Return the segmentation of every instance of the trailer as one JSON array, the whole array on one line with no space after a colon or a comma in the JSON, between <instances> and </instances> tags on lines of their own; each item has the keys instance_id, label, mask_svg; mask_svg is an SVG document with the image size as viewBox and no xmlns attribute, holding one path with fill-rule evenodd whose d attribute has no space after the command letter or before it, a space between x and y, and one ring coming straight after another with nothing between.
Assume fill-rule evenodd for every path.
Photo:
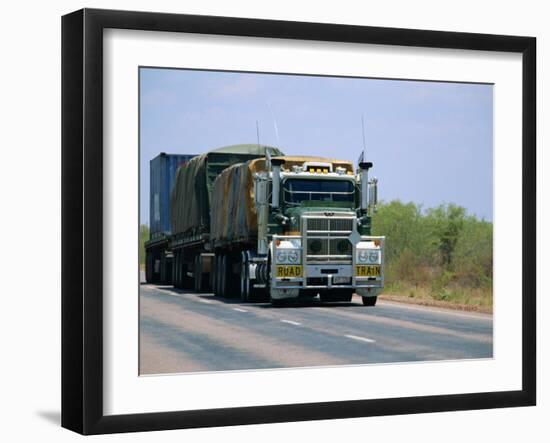
<instances>
[{"instance_id":1,"label":"trailer","mask_svg":"<svg viewBox=\"0 0 550 443\"><path fill-rule=\"evenodd\" d=\"M160 200L162 224L163 229L161 234L155 233L146 246L146 274L154 276L153 280L147 280L155 283L172 284L177 288L192 289L202 292L210 289L210 273L213 254L210 242L210 205L212 188L215 180L221 172L232 165L265 156L267 150L278 155L283 154L278 149L268 146L249 144L242 144L223 147L200 155L187 155L177 170L165 167L163 194ZM154 159L151 163L151 174L158 169ZM151 204L155 203L152 189ZM166 180L168 173L171 178ZM150 219L153 227L154 220Z\"/></svg>"},{"instance_id":2,"label":"trailer","mask_svg":"<svg viewBox=\"0 0 550 443\"><path fill-rule=\"evenodd\" d=\"M170 218L170 195L178 169L196 155L178 154L169 154L162 152L150 161L149 229L151 238L145 243L145 275L147 283L166 284L172 284L172 256L169 249L169 243L171 235Z\"/></svg>"}]
</instances>

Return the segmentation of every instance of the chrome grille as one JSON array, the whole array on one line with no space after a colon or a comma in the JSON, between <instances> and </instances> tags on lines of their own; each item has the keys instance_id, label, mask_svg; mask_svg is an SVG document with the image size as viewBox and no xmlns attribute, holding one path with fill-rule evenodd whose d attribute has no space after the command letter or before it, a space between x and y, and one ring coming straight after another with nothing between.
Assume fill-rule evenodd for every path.
<instances>
[{"instance_id":1,"label":"chrome grille","mask_svg":"<svg viewBox=\"0 0 550 443\"><path fill-rule=\"evenodd\" d=\"M308 238L307 243L307 254L310 256L325 256L334 255L343 256L341 255L351 256L352 252L352 247L349 240L340 238L336 239L328 238Z\"/></svg>"},{"instance_id":2,"label":"chrome grille","mask_svg":"<svg viewBox=\"0 0 550 443\"><path fill-rule=\"evenodd\" d=\"M353 218L307 218L307 231L343 231L351 234L353 227Z\"/></svg>"},{"instance_id":3,"label":"chrome grille","mask_svg":"<svg viewBox=\"0 0 550 443\"><path fill-rule=\"evenodd\" d=\"M307 227L308 231L329 231L329 220L327 219L321 219L313 218L307 220Z\"/></svg>"},{"instance_id":4,"label":"chrome grille","mask_svg":"<svg viewBox=\"0 0 550 443\"><path fill-rule=\"evenodd\" d=\"M339 260L351 261L352 255L352 246L347 237L352 232L353 226L353 218L328 218L305 218L304 221L305 234L307 238L307 255L309 261L316 261Z\"/></svg>"}]
</instances>

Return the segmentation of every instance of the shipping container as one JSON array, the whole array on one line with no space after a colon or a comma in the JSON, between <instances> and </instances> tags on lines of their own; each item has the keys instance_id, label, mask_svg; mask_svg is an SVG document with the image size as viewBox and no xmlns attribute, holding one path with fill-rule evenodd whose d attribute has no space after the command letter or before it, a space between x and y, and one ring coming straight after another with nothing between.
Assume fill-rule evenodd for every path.
<instances>
[{"instance_id":1,"label":"shipping container","mask_svg":"<svg viewBox=\"0 0 550 443\"><path fill-rule=\"evenodd\" d=\"M170 235L170 195L175 179L178 168L188 162L195 155L168 154L162 153L150 161L150 235L152 240L164 235Z\"/></svg>"}]
</instances>

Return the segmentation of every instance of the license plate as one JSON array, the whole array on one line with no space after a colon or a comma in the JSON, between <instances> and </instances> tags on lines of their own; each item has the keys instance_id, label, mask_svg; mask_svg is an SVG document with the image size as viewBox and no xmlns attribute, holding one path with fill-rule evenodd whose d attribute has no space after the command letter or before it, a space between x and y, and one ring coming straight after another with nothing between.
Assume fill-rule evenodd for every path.
<instances>
[{"instance_id":1,"label":"license plate","mask_svg":"<svg viewBox=\"0 0 550 443\"><path fill-rule=\"evenodd\" d=\"M356 265L356 276L361 277L377 277L381 276L381 270L379 265Z\"/></svg>"},{"instance_id":2,"label":"license plate","mask_svg":"<svg viewBox=\"0 0 550 443\"><path fill-rule=\"evenodd\" d=\"M276 266L276 277L279 278L289 278L302 277L302 266Z\"/></svg>"}]
</instances>

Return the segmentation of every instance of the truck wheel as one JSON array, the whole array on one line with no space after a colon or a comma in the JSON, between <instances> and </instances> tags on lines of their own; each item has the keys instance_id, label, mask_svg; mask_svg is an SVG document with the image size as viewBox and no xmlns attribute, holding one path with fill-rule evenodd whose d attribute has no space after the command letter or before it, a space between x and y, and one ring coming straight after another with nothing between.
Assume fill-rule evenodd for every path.
<instances>
[{"instance_id":1,"label":"truck wheel","mask_svg":"<svg viewBox=\"0 0 550 443\"><path fill-rule=\"evenodd\" d=\"M219 256L216 254L214 257L213 263L212 278L212 287L214 295L218 296L219 294Z\"/></svg>"},{"instance_id":2,"label":"truck wheel","mask_svg":"<svg viewBox=\"0 0 550 443\"><path fill-rule=\"evenodd\" d=\"M240 297L240 272L236 274L235 270L239 267L240 263L239 256L234 253L230 254L227 254L227 276L226 293L227 297L234 298Z\"/></svg>"},{"instance_id":3,"label":"truck wheel","mask_svg":"<svg viewBox=\"0 0 550 443\"><path fill-rule=\"evenodd\" d=\"M363 296L362 299L363 305L368 306L375 306L377 301L377 296L373 296L367 297Z\"/></svg>"},{"instance_id":4,"label":"truck wheel","mask_svg":"<svg viewBox=\"0 0 550 443\"><path fill-rule=\"evenodd\" d=\"M215 274L216 280L216 295L221 297L222 295L223 297L222 290L222 257L223 256L219 255L216 258L216 276Z\"/></svg>"},{"instance_id":5,"label":"truck wheel","mask_svg":"<svg viewBox=\"0 0 550 443\"><path fill-rule=\"evenodd\" d=\"M276 308L283 307L284 305L284 300L280 299L276 299L270 296L270 304L274 307L278 307Z\"/></svg>"},{"instance_id":6,"label":"truck wheel","mask_svg":"<svg viewBox=\"0 0 550 443\"><path fill-rule=\"evenodd\" d=\"M227 295L227 279L228 281L227 274L227 255L223 254L220 259L220 296L222 297L226 297Z\"/></svg>"},{"instance_id":7,"label":"truck wheel","mask_svg":"<svg viewBox=\"0 0 550 443\"><path fill-rule=\"evenodd\" d=\"M182 288L182 256L181 251L178 251L177 256L176 269L176 273L175 286L178 288Z\"/></svg>"},{"instance_id":8,"label":"truck wheel","mask_svg":"<svg viewBox=\"0 0 550 443\"><path fill-rule=\"evenodd\" d=\"M152 254L148 251L146 252L145 267L145 274L146 282L148 283L152 283Z\"/></svg>"},{"instance_id":9,"label":"truck wheel","mask_svg":"<svg viewBox=\"0 0 550 443\"><path fill-rule=\"evenodd\" d=\"M218 296L222 296L222 256L220 255L215 259L217 259L216 264L216 271L215 275L216 279L216 295Z\"/></svg>"},{"instance_id":10,"label":"truck wheel","mask_svg":"<svg viewBox=\"0 0 550 443\"><path fill-rule=\"evenodd\" d=\"M249 265L246 252L243 251L241 254L240 279L240 293L241 301L245 302L245 303L250 301L249 297L250 293L250 282L249 269Z\"/></svg>"},{"instance_id":11,"label":"truck wheel","mask_svg":"<svg viewBox=\"0 0 550 443\"><path fill-rule=\"evenodd\" d=\"M194 284L193 277L189 277L188 273L190 266L188 262L190 261L193 263L189 256L192 253L189 251L181 250L180 258L181 286L182 289L193 289Z\"/></svg>"},{"instance_id":12,"label":"truck wheel","mask_svg":"<svg viewBox=\"0 0 550 443\"><path fill-rule=\"evenodd\" d=\"M166 258L164 252L162 252L160 258L160 274L159 283L162 284L166 284Z\"/></svg>"},{"instance_id":13,"label":"truck wheel","mask_svg":"<svg viewBox=\"0 0 550 443\"><path fill-rule=\"evenodd\" d=\"M182 272L181 281L181 288L184 289L191 289L192 287L192 282L188 275L187 274L188 269L187 268L187 264L183 263L182 262L181 269L181 274Z\"/></svg>"},{"instance_id":14,"label":"truck wheel","mask_svg":"<svg viewBox=\"0 0 550 443\"><path fill-rule=\"evenodd\" d=\"M178 253L176 252L174 252L174 256L172 264L172 283L174 287L177 287L177 271L178 257Z\"/></svg>"},{"instance_id":15,"label":"truck wheel","mask_svg":"<svg viewBox=\"0 0 550 443\"><path fill-rule=\"evenodd\" d=\"M214 284L215 278L215 268L216 270L215 263L215 257L212 259L210 272L208 275L208 286L210 291L215 294L215 288Z\"/></svg>"},{"instance_id":16,"label":"truck wheel","mask_svg":"<svg viewBox=\"0 0 550 443\"><path fill-rule=\"evenodd\" d=\"M202 271L201 266L200 255L195 256L194 265L194 290L197 292L202 292Z\"/></svg>"},{"instance_id":17,"label":"truck wheel","mask_svg":"<svg viewBox=\"0 0 550 443\"><path fill-rule=\"evenodd\" d=\"M179 254L178 263L177 268L178 266L178 288L182 289L183 287L183 275L184 269L183 258L183 254L180 250Z\"/></svg>"},{"instance_id":18,"label":"truck wheel","mask_svg":"<svg viewBox=\"0 0 550 443\"><path fill-rule=\"evenodd\" d=\"M334 289L328 292L323 292L319 295L322 302L351 302L353 295L353 290L345 289Z\"/></svg>"}]
</instances>

